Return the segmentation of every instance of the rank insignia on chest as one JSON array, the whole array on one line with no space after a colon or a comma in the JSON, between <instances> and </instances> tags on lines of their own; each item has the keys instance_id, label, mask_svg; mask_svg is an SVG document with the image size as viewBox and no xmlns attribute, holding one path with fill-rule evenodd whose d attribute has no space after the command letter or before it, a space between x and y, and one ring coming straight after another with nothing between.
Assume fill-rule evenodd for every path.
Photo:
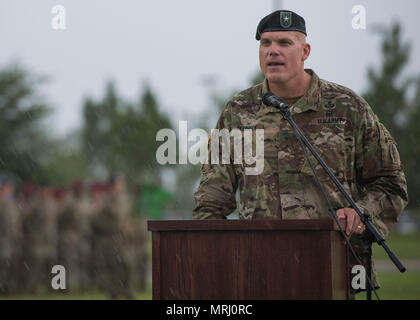
<instances>
[{"instance_id":1,"label":"rank insignia on chest","mask_svg":"<svg viewBox=\"0 0 420 320\"><path fill-rule=\"evenodd\" d=\"M329 103L324 104L324 109L329 110L334 109L335 107L335 103L334 103L330 101L327 102Z\"/></svg>"},{"instance_id":2,"label":"rank insignia on chest","mask_svg":"<svg viewBox=\"0 0 420 320\"><path fill-rule=\"evenodd\" d=\"M335 103L331 102L333 101L328 101L328 102L324 104L324 110L326 110L326 117L332 117L333 115L333 109L335 109Z\"/></svg>"}]
</instances>

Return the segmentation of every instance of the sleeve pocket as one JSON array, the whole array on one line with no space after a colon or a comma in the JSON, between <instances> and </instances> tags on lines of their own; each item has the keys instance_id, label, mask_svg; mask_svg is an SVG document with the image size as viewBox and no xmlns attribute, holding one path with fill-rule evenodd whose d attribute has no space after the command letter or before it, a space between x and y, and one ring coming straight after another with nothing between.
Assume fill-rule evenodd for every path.
<instances>
[{"instance_id":1,"label":"sleeve pocket","mask_svg":"<svg viewBox=\"0 0 420 320\"><path fill-rule=\"evenodd\" d=\"M401 163L399 155L396 144L394 140L388 131L383 125L382 123L379 123L380 142L381 148L381 155L382 167L385 169L392 169L390 170L400 169Z\"/></svg>"}]
</instances>

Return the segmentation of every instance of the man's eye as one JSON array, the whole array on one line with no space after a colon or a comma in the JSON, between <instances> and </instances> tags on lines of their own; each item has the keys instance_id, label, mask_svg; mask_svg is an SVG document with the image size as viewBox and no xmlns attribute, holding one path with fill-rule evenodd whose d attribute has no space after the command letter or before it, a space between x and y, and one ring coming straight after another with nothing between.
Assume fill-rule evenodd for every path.
<instances>
[{"instance_id":1,"label":"man's eye","mask_svg":"<svg viewBox=\"0 0 420 320\"><path fill-rule=\"evenodd\" d=\"M270 44L270 42L268 41L263 41L262 44L264 46L269 46Z\"/></svg>"}]
</instances>

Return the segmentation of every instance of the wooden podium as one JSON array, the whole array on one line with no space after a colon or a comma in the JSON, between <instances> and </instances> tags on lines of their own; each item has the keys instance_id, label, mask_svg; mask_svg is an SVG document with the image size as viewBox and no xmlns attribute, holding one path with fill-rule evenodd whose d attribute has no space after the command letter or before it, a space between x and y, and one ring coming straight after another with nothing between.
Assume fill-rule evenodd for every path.
<instances>
[{"instance_id":1,"label":"wooden podium","mask_svg":"<svg viewBox=\"0 0 420 320\"><path fill-rule=\"evenodd\" d=\"M153 299L330 299L349 299L349 283L348 250L332 220L166 220L164 221L148 221L148 230L152 232L152 259Z\"/></svg>"}]
</instances>

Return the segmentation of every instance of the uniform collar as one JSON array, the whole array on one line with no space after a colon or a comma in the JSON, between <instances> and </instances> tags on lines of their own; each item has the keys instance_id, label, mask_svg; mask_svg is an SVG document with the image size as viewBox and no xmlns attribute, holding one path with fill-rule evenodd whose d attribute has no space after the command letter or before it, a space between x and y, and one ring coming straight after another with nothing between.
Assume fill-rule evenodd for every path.
<instances>
[{"instance_id":1,"label":"uniform collar","mask_svg":"<svg viewBox=\"0 0 420 320\"><path fill-rule=\"evenodd\" d=\"M320 80L316 73L311 69L305 69L305 71L311 75L311 83L309 88L303 96L292 106L290 106L291 115L305 112L311 110L318 111L321 104L321 97ZM275 112L280 112L277 108L265 105L261 100L262 110L264 113ZM264 79L261 96L260 99L268 90L268 80Z\"/></svg>"}]
</instances>

